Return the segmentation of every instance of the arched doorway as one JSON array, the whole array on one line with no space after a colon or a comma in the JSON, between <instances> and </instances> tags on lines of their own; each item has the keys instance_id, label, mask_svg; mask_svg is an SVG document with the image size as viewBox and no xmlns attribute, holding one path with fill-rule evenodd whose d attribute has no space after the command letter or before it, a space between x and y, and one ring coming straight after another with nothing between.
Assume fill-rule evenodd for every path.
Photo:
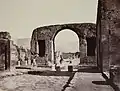
<instances>
[{"instance_id":1,"label":"arched doorway","mask_svg":"<svg viewBox=\"0 0 120 91\"><path fill-rule=\"evenodd\" d=\"M77 36L79 43L79 48L78 46L79 51L75 54L78 55L79 53L80 57L79 60L80 62L86 60L87 58L87 60L91 59L92 61L92 57L91 56L87 56L87 39L85 38L96 37L96 26L95 24L87 23L82 23L80 24L69 24L53 25L47 26L36 28L33 32L31 40L31 50L33 53L37 53L40 55L37 58L37 63L39 66L45 63L45 60L47 60L48 64L51 63L49 64L54 64L55 62L55 55L54 57L56 49L55 46L55 37L59 35L60 33L66 29L70 29L71 32L75 32L73 33ZM63 36L64 41L67 37L68 39L68 32L64 38ZM73 39L74 38L69 38L69 40ZM63 44L65 43L60 43ZM73 42L72 44L74 44ZM65 48L64 46L63 48ZM89 42L89 39L88 40Z\"/></svg>"},{"instance_id":2,"label":"arched doorway","mask_svg":"<svg viewBox=\"0 0 120 91\"><path fill-rule=\"evenodd\" d=\"M80 53L79 49L80 51L79 46L79 37L78 36L73 30L69 29L64 29L60 31L56 34L53 43L54 41L54 45L55 49L54 47L55 52L54 57L55 55L55 60L58 64L60 62L58 61L60 57L61 56L62 56L63 62L63 63L68 62L68 64L71 60L73 64L79 64L80 60Z\"/></svg>"}]
</instances>

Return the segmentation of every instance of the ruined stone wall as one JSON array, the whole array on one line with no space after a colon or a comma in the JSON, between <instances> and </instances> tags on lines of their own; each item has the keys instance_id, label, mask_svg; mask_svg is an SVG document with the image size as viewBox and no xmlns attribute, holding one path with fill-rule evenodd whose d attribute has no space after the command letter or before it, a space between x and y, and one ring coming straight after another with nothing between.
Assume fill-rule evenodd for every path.
<instances>
[{"instance_id":1,"label":"ruined stone wall","mask_svg":"<svg viewBox=\"0 0 120 91\"><path fill-rule=\"evenodd\" d=\"M38 40L45 40L46 48L45 46L46 51L45 49L45 54L49 55L47 56L48 60L53 61L52 59L52 49L55 53L54 48L54 44L53 45L52 46L52 42L53 44L54 42L54 39L58 32L64 29L70 29L76 33L78 35L79 39L80 43L79 41L79 46L81 54L81 58L85 57L86 55L86 54L85 50L82 49L85 49L86 45L84 41L85 39L86 41L86 37L94 37L92 36L96 37L96 25L92 23L79 23L81 24L77 23L79 24L69 24L55 25L47 26L36 28L33 32L31 40L31 51L34 53L38 52L38 46L37 44ZM43 58L38 58L40 59L39 61L43 59L44 60L47 58L45 57L41 57ZM52 47L53 46L53 49L50 48L52 48Z\"/></svg>"},{"instance_id":2,"label":"ruined stone wall","mask_svg":"<svg viewBox=\"0 0 120 91\"><path fill-rule=\"evenodd\" d=\"M6 61L5 56L6 52L5 54L6 50L5 52L6 49L5 46L7 45L7 41L2 39L0 39L0 70L5 70L5 59Z\"/></svg>"},{"instance_id":3,"label":"ruined stone wall","mask_svg":"<svg viewBox=\"0 0 120 91\"><path fill-rule=\"evenodd\" d=\"M11 49L10 53L11 59L10 57L11 67L13 67L17 65L18 57L18 53L17 48L13 41L11 39L10 44L10 51Z\"/></svg>"},{"instance_id":4,"label":"ruined stone wall","mask_svg":"<svg viewBox=\"0 0 120 91\"><path fill-rule=\"evenodd\" d=\"M100 10L99 16L100 16L98 21L100 30L101 33L99 33L101 37L100 39L102 46L101 44L102 49L103 67L104 67L105 62L109 61L108 62L109 70L110 70L112 66L112 70L113 69L115 68L117 73L115 76L115 79L119 74L119 79L117 77L116 81L120 82L119 80L120 78L120 74L118 69L120 68L120 1L118 0L99 0L100 8L99 6ZM108 61L105 61L106 60Z\"/></svg>"},{"instance_id":5,"label":"ruined stone wall","mask_svg":"<svg viewBox=\"0 0 120 91\"><path fill-rule=\"evenodd\" d=\"M0 32L0 38L5 39L11 39L10 33L8 32Z\"/></svg>"},{"instance_id":6,"label":"ruined stone wall","mask_svg":"<svg viewBox=\"0 0 120 91\"><path fill-rule=\"evenodd\" d=\"M105 4L102 0L102 2L99 0L98 5L98 9L97 24L97 39L98 37L97 44L98 50L97 50L99 55L97 55L98 57L98 61L100 66L103 71L109 71L109 61L110 63L109 54L109 48L110 50L109 45L109 24L108 26L109 22L107 21L106 10Z\"/></svg>"},{"instance_id":7,"label":"ruined stone wall","mask_svg":"<svg viewBox=\"0 0 120 91\"><path fill-rule=\"evenodd\" d=\"M16 46L11 39L10 33L8 32L0 32L0 69L3 70L9 70L16 66L18 59L18 55Z\"/></svg>"},{"instance_id":8,"label":"ruined stone wall","mask_svg":"<svg viewBox=\"0 0 120 91\"><path fill-rule=\"evenodd\" d=\"M5 70L10 69L10 38L11 38L9 33L7 32L0 32L0 70Z\"/></svg>"},{"instance_id":9,"label":"ruined stone wall","mask_svg":"<svg viewBox=\"0 0 120 91\"><path fill-rule=\"evenodd\" d=\"M120 37L119 39L120 35L120 4L119 0L111 0L107 1L109 0L104 0L105 12L106 18L105 18L106 20L109 32L108 35L109 33L109 37L110 51L109 49L110 53L110 65L120 65L120 46L119 48L120 44Z\"/></svg>"}]
</instances>

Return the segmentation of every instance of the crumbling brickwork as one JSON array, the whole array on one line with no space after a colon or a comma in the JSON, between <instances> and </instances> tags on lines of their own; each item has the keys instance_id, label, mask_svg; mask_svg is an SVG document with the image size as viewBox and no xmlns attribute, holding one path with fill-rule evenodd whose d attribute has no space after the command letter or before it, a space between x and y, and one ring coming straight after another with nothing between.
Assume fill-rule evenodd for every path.
<instances>
[{"instance_id":1,"label":"crumbling brickwork","mask_svg":"<svg viewBox=\"0 0 120 91\"><path fill-rule=\"evenodd\" d=\"M11 38L9 33L7 32L0 32L0 70L5 70L10 69L10 38Z\"/></svg>"},{"instance_id":2,"label":"crumbling brickwork","mask_svg":"<svg viewBox=\"0 0 120 91\"><path fill-rule=\"evenodd\" d=\"M79 47L81 55L80 59L81 58L82 58L86 56L86 54L85 50L82 49L85 49L86 45L84 41L87 39L85 38L96 37L96 25L92 23L78 23L74 24L69 24L53 25L47 26L36 28L33 32L31 40L31 49L33 53L38 53L39 49L38 48L38 40L45 40L45 54L47 54L47 56L48 60L52 61L55 59L51 57L53 56L52 53L54 54L55 53L54 46L54 39L58 32L65 29L69 29L73 31L78 35L79 41ZM42 61L46 60L46 59L45 55L44 57L39 57L39 63L41 59L42 60L44 60Z\"/></svg>"},{"instance_id":3,"label":"crumbling brickwork","mask_svg":"<svg viewBox=\"0 0 120 91\"><path fill-rule=\"evenodd\" d=\"M16 45L14 45L13 41L11 39L10 33L8 32L0 32L0 70L9 70L13 67L16 66L17 62L18 58L17 60L18 56L17 58L18 55L16 47Z\"/></svg>"},{"instance_id":4,"label":"crumbling brickwork","mask_svg":"<svg viewBox=\"0 0 120 91\"><path fill-rule=\"evenodd\" d=\"M118 0L99 0L98 18L97 23L97 35L98 33L97 37L99 42L98 48L99 52L98 50L99 55L98 56L102 63L103 60L103 71L104 69L105 62L109 63L108 64L107 68L108 70L113 69L118 69L117 73L118 71L119 73L120 63L120 1ZM113 72L114 76L115 76L114 79L117 79L117 82L120 82L118 78L118 75ZM120 76L119 77L120 79Z\"/></svg>"}]
</instances>

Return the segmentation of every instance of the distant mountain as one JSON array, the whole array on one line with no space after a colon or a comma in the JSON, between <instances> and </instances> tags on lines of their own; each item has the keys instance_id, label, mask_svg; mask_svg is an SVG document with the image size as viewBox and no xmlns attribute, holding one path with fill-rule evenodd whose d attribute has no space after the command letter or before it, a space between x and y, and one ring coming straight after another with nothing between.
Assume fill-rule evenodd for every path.
<instances>
[{"instance_id":1,"label":"distant mountain","mask_svg":"<svg viewBox=\"0 0 120 91\"><path fill-rule=\"evenodd\" d=\"M20 46L24 46L22 47L26 48L30 49L30 38L20 38L18 39L17 40L17 45Z\"/></svg>"}]
</instances>

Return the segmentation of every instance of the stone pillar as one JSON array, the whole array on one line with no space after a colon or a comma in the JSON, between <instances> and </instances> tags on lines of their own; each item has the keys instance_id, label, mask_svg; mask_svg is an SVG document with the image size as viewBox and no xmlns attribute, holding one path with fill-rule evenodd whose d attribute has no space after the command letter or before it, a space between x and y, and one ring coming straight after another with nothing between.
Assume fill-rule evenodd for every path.
<instances>
[{"instance_id":1,"label":"stone pillar","mask_svg":"<svg viewBox=\"0 0 120 91\"><path fill-rule=\"evenodd\" d=\"M81 60L85 57L87 56L87 44L86 39L79 39L79 43L80 53L80 60Z\"/></svg>"},{"instance_id":2,"label":"stone pillar","mask_svg":"<svg viewBox=\"0 0 120 91\"><path fill-rule=\"evenodd\" d=\"M100 9L101 9L100 12L101 17L100 17L99 21L101 21L101 41L102 45L101 45L103 50L102 51L103 67L103 69L105 65L104 65L105 63L107 67L109 64L110 77L114 83L116 83L120 88L120 70L119 72L120 68L120 4L119 0L99 0L100 4L101 4Z\"/></svg>"},{"instance_id":3,"label":"stone pillar","mask_svg":"<svg viewBox=\"0 0 120 91\"><path fill-rule=\"evenodd\" d=\"M37 47L37 54L39 54L39 47L38 40L36 45Z\"/></svg>"},{"instance_id":4,"label":"stone pillar","mask_svg":"<svg viewBox=\"0 0 120 91\"><path fill-rule=\"evenodd\" d=\"M46 54L50 55L48 54L49 52L49 48L50 44L49 40L45 40L45 54Z\"/></svg>"},{"instance_id":5,"label":"stone pillar","mask_svg":"<svg viewBox=\"0 0 120 91\"><path fill-rule=\"evenodd\" d=\"M5 50L5 46L6 44L4 40L2 39L0 39L0 46L1 44L0 49L0 70L5 70L5 66L7 66L5 64L7 59Z\"/></svg>"},{"instance_id":6,"label":"stone pillar","mask_svg":"<svg viewBox=\"0 0 120 91\"><path fill-rule=\"evenodd\" d=\"M54 65L56 62L56 58L55 47L55 43L53 39L53 48L54 60Z\"/></svg>"},{"instance_id":7,"label":"stone pillar","mask_svg":"<svg viewBox=\"0 0 120 91\"><path fill-rule=\"evenodd\" d=\"M51 59L53 65L54 63L54 54L53 45L53 41L51 39Z\"/></svg>"},{"instance_id":8,"label":"stone pillar","mask_svg":"<svg viewBox=\"0 0 120 91\"><path fill-rule=\"evenodd\" d=\"M35 48L36 44L34 39L31 39L31 52L35 52Z\"/></svg>"},{"instance_id":9,"label":"stone pillar","mask_svg":"<svg viewBox=\"0 0 120 91\"><path fill-rule=\"evenodd\" d=\"M37 53L37 41L35 41L35 53Z\"/></svg>"},{"instance_id":10,"label":"stone pillar","mask_svg":"<svg viewBox=\"0 0 120 91\"><path fill-rule=\"evenodd\" d=\"M7 49L7 53L8 61L7 59L8 63L7 65L8 67L6 68L10 70L11 62L11 54L10 50L11 52L10 47L10 40L8 40L8 42L7 46L8 44Z\"/></svg>"},{"instance_id":11,"label":"stone pillar","mask_svg":"<svg viewBox=\"0 0 120 91\"><path fill-rule=\"evenodd\" d=\"M1 43L0 50L0 54L1 52L0 57L0 69L5 70L10 70L10 56L11 58L10 53L10 40L6 39L0 39L0 45Z\"/></svg>"}]
</instances>

